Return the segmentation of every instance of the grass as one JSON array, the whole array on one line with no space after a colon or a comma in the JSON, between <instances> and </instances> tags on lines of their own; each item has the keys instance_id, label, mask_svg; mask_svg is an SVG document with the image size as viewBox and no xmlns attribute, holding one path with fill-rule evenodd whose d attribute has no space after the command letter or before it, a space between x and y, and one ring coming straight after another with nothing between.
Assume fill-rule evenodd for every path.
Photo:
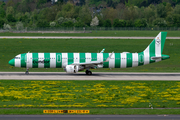
<instances>
[{"instance_id":1,"label":"grass","mask_svg":"<svg viewBox=\"0 0 180 120\"><path fill-rule=\"evenodd\" d=\"M98 52L105 48L105 52L110 53L113 51L116 53L125 52L123 51L134 52L140 52L144 50L150 43L153 40L132 40L128 39L124 40L112 39L79 39L81 40L75 39L77 40L71 39L49 39L51 40L45 39L0 39L0 71L25 71L25 68L17 68L13 67L8 64L8 61L13 58L17 55L22 53L33 52ZM119 68L113 69L98 69L94 71L101 72L99 71L106 72L159 72L180 72L180 60L179 62L180 56L180 52L179 48L180 44L180 40L174 40L168 39L166 41L163 53L164 54L170 55L171 58L167 60L143 66L133 68L117 69ZM43 72L56 72L63 71L63 69L51 69L53 68L45 69L36 68L34 69L30 69L30 72L35 72L39 71Z\"/></svg>"},{"instance_id":2,"label":"grass","mask_svg":"<svg viewBox=\"0 0 180 120\"><path fill-rule=\"evenodd\" d=\"M170 114L175 115L179 115L179 109L120 109L116 108L118 109L110 108L106 109L98 108L93 109L91 108L86 108L91 111L90 112L89 114L100 115L163 115L165 114L172 115ZM34 108L36 109L28 108L20 108L16 109L0 109L0 114L7 115L5 114L17 115L21 114L22 116L22 114L27 115L39 115L43 114L44 116L43 110L45 110L46 109L40 108ZM47 110L85 110L81 108L71 108L73 109L66 108L56 109L58 108L54 109L50 109L48 108ZM65 115L69 113L64 113ZM60 114L59 112L58 116Z\"/></svg>"},{"instance_id":3,"label":"grass","mask_svg":"<svg viewBox=\"0 0 180 120\"><path fill-rule=\"evenodd\" d=\"M34 80L30 81L22 80L17 81L11 80L0 80L0 108L42 108L46 109L51 108L79 108L83 109L90 108L150 108L151 106L154 108L180 108L180 82L178 81L118 81L62 81L58 81Z\"/></svg>"},{"instance_id":4,"label":"grass","mask_svg":"<svg viewBox=\"0 0 180 120\"><path fill-rule=\"evenodd\" d=\"M131 31L125 30L120 30L118 31L92 31L92 33L12 33L8 32L4 33L0 33L0 36L111 36L115 37L124 36L130 37L133 36L142 37L140 36L149 37L153 37L157 36L158 33L162 31L143 31L135 30L137 31L129 30ZM166 31L168 32L167 37L179 37L180 35L180 31Z\"/></svg>"}]
</instances>

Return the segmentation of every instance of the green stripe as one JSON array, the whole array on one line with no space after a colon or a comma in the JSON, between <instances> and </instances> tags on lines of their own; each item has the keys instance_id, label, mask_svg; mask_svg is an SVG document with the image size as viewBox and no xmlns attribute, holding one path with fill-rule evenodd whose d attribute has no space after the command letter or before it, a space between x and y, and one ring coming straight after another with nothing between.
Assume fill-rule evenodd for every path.
<instances>
[{"instance_id":1,"label":"green stripe","mask_svg":"<svg viewBox=\"0 0 180 120\"><path fill-rule=\"evenodd\" d=\"M91 53L91 61L97 61L97 53Z\"/></svg>"},{"instance_id":2,"label":"green stripe","mask_svg":"<svg viewBox=\"0 0 180 120\"><path fill-rule=\"evenodd\" d=\"M62 53L56 53L56 68L61 68L62 66Z\"/></svg>"},{"instance_id":3,"label":"green stripe","mask_svg":"<svg viewBox=\"0 0 180 120\"><path fill-rule=\"evenodd\" d=\"M115 68L120 68L121 60L121 58L120 53L115 53Z\"/></svg>"},{"instance_id":4,"label":"green stripe","mask_svg":"<svg viewBox=\"0 0 180 120\"><path fill-rule=\"evenodd\" d=\"M80 63L84 63L86 59L85 58L85 53L80 53Z\"/></svg>"},{"instance_id":5,"label":"green stripe","mask_svg":"<svg viewBox=\"0 0 180 120\"><path fill-rule=\"evenodd\" d=\"M68 53L68 65L74 63L74 57L73 53Z\"/></svg>"},{"instance_id":6,"label":"green stripe","mask_svg":"<svg viewBox=\"0 0 180 120\"><path fill-rule=\"evenodd\" d=\"M103 61L104 61L109 57L109 53L103 53ZM109 68L109 62L103 62L103 68Z\"/></svg>"},{"instance_id":7,"label":"green stripe","mask_svg":"<svg viewBox=\"0 0 180 120\"><path fill-rule=\"evenodd\" d=\"M156 60L151 60L151 57L154 57L155 55L155 38L152 43L151 43L149 47L149 50L150 54L149 52L150 57L149 56L150 60L150 63L156 62L154 61Z\"/></svg>"},{"instance_id":8,"label":"green stripe","mask_svg":"<svg viewBox=\"0 0 180 120\"><path fill-rule=\"evenodd\" d=\"M50 68L50 53L44 53L44 68Z\"/></svg>"},{"instance_id":9,"label":"green stripe","mask_svg":"<svg viewBox=\"0 0 180 120\"><path fill-rule=\"evenodd\" d=\"M132 59L133 61L132 57L132 53L127 53L127 67L132 67Z\"/></svg>"},{"instance_id":10,"label":"green stripe","mask_svg":"<svg viewBox=\"0 0 180 120\"><path fill-rule=\"evenodd\" d=\"M25 61L26 57L26 53L22 54L21 55L21 67L26 67L26 62Z\"/></svg>"},{"instance_id":11,"label":"green stripe","mask_svg":"<svg viewBox=\"0 0 180 120\"><path fill-rule=\"evenodd\" d=\"M142 52L140 53L138 53L138 66L143 65L144 65L144 53Z\"/></svg>"},{"instance_id":12,"label":"green stripe","mask_svg":"<svg viewBox=\"0 0 180 120\"><path fill-rule=\"evenodd\" d=\"M166 38L167 32L161 32L161 54L162 54L165 42Z\"/></svg>"},{"instance_id":13,"label":"green stripe","mask_svg":"<svg viewBox=\"0 0 180 120\"><path fill-rule=\"evenodd\" d=\"M38 53L32 53L32 62L33 66L32 64L33 68L38 68Z\"/></svg>"}]
</instances>

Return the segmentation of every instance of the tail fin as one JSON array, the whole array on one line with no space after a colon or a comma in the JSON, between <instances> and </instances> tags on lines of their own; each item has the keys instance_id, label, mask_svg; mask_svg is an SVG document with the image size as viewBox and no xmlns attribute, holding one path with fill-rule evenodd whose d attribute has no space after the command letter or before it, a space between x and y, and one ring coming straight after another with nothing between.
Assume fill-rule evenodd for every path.
<instances>
[{"instance_id":1,"label":"tail fin","mask_svg":"<svg viewBox=\"0 0 180 120\"><path fill-rule=\"evenodd\" d=\"M164 46L166 38L167 32L160 32L156 37L144 51L144 52L149 51L149 53L156 55L158 57L159 55L160 57L163 51Z\"/></svg>"},{"instance_id":2,"label":"tail fin","mask_svg":"<svg viewBox=\"0 0 180 120\"><path fill-rule=\"evenodd\" d=\"M158 58L162 57L162 54L166 38L167 32L160 32L150 44L143 52L144 52L145 58L147 62L144 63L147 64L149 63L149 60L148 60L150 57L150 62L152 62L155 60L151 59L155 57ZM158 60L155 61L157 62L162 59L158 59Z\"/></svg>"}]
</instances>

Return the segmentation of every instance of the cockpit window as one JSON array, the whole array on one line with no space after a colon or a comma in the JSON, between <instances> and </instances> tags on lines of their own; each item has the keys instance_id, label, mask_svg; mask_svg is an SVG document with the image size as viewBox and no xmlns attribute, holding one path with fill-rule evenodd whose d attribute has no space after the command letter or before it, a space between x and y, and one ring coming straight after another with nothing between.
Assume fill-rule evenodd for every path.
<instances>
[{"instance_id":1,"label":"cockpit window","mask_svg":"<svg viewBox=\"0 0 180 120\"><path fill-rule=\"evenodd\" d=\"M16 57L13 59L20 59L20 57Z\"/></svg>"}]
</instances>

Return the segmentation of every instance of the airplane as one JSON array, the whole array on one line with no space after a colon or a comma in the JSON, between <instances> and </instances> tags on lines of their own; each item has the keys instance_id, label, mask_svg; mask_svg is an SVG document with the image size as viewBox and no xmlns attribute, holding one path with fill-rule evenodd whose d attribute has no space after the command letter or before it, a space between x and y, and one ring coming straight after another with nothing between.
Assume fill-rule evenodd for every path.
<instances>
[{"instance_id":1,"label":"airplane","mask_svg":"<svg viewBox=\"0 0 180 120\"><path fill-rule=\"evenodd\" d=\"M87 70L84 72L88 75L92 75L92 73L89 69L104 68L123 68L134 67L148 64L158 62L162 60L169 59L170 57L171 56L162 54L166 38L167 32L160 32L150 44L143 52L137 53L128 53L130 52L117 53L111 52L113 53L104 53L105 48L99 53L28 53L30 52L17 55L15 58L10 60L9 63L12 66L18 67L22 67L26 68L26 70L25 74L29 74L29 68L64 68L64 70L68 73L76 73L79 71Z\"/></svg>"}]
</instances>

